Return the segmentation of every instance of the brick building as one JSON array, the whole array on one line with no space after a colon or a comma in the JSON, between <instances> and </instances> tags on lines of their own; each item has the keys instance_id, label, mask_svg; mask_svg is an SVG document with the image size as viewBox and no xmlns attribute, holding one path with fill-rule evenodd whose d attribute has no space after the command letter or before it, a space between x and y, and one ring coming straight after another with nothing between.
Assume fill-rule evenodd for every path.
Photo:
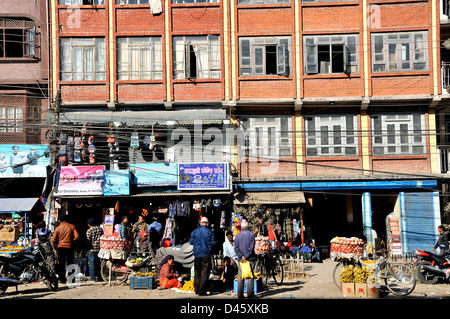
<instances>
[{"instance_id":1,"label":"brick building","mask_svg":"<svg viewBox=\"0 0 450 319\"><path fill-rule=\"evenodd\" d=\"M95 136L95 155L78 161L62 152L61 165L104 164L109 169L129 169L128 164L221 162L229 163L235 207L261 206L276 215L283 229L292 229L286 220L295 223L302 220L305 227L303 239L312 237L325 246L333 236L366 236L372 241L372 228L378 232L380 238L390 234L383 225L388 214L402 223L402 252L434 241L436 223L440 222L440 160L436 133L439 111L446 108L448 92L441 90L440 5L436 0L362 0L358 1L220 0L49 0L51 84L49 91L53 102L60 92L59 129L64 136L83 134ZM147 190L136 187L132 198L160 199L221 197L229 198L226 190L208 190L193 192L174 192L166 186ZM228 128L239 128L243 133L233 145L215 149L215 153L202 152L211 140L209 132L223 132ZM183 145L185 153L178 152L172 133L187 132L192 140ZM60 196L61 202L84 200L88 198ZM160 145L159 156L153 145L149 148L146 139ZM417 226L424 229L419 236L416 232ZM134 151L131 144L135 140L139 141ZM115 142L106 142L112 134ZM118 199L112 197L109 208Z\"/></svg>"},{"instance_id":2,"label":"brick building","mask_svg":"<svg viewBox=\"0 0 450 319\"><path fill-rule=\"evenodd\" d=\"M20 235L20 240L25 239L23 235L29 231L28 227L44 209L39 199L43 191L46 179L49 160L45 155L49 155L48 145L42 126L48 102L48 82L49 76L47 43L48 37L46 1L6 0L0 2L0 185L0 193L2 198L0 224L10 223L13 212L18 212L20 216L20 221L24 226ZM24 218L22 211L31 211L37 214ZM18 208L14 198L18 198L22 205ZM29 204L25 201L21 201L22 198L30 198Z\"/></svg>"}]
</instances>

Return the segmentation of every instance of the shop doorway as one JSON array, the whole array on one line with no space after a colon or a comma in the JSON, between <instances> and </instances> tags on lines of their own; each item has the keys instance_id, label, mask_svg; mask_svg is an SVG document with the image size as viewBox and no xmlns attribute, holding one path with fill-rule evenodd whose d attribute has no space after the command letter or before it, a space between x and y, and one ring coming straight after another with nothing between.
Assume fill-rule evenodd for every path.
<instances>
[{"instance_id":1,"label":"shop doorway","mask_svg":"<svg viewBox=\"0 0 450 319\"><path fill-rule=\"evenodd\" d=\"M337 236L342 237L361 237L363 233L361 198L361 194L346 193L328 194L320 193L304 194L307 199L304 211L304 224L306 229L305 234L305 243L310 239L314 239L317 246L329 246L331 239Z\"/></svg>"}]
</instances>

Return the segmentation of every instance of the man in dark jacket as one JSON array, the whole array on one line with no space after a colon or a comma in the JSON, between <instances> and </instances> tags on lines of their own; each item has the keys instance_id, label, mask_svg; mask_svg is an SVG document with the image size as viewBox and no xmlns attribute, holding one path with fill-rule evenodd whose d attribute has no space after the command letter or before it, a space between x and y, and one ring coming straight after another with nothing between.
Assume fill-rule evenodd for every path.
<instances>
[{"instance_id":1,"label":"man in dark jacket","mask_svg":"<svg viewBox=\"0 0 450 319\"><path fill-rule=\"evenodd\" d=\"M244 286L245 278L242 277L242 273L241 264L246 262L250 263L252 274L252 278L247 278L247 298L254 298L254 271L253 273L256 257L254 250L255 244L255 237L253 233L248 229L248 222L244 219L241 224L241 230L236 236L234 242L234 249L238 258L238 277L239 275L238 284L238 299L242 299L244 296Z\"/></svg>"},{"instance_id":2,"label":"man in dark jacket","mask_svg":"<svg viewBox=\"0 0 450 319\"><path fill-rule=\"evenodd\" d=\"M435 246L432 248L433 252L434 252L436 248L440 248L440 255L441 255L445 254L443 253L449 250L449 246L448 237L447 233L444 230L444 228L441 224L438 228L439 236Z\"/></svg>"},{"instance_id":3,"label":"man in dark jacket","mask_svg":"<svg viewBox=\"0 0 450 319\"><path fill-rule=\"evenodd\" d=\"M212 249L216 242L214 234L208 227L209 222L207 218L203 217L201 221L200 227L195 230L191 233L191 238L189 242L193 246L194 262L194 290L197 295L206 295L207 289L207 281L208 281L211 269L211 255Z\"/></svg>"}]
</instances>

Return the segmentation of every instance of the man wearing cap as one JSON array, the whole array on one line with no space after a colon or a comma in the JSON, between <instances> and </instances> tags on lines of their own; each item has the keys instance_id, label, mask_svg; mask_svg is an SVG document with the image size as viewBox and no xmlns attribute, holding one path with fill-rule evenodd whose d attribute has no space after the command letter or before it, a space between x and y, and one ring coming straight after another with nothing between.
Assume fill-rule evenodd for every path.
<instances>
[{"instance_id":1,"label":"man wearing cap","mask_svg":"<svg viewBox=\"0 0 450 319\"><path fill-rule=\"evenodd\" d=\"M96 274L100 281L100 261L98 255L100 248L100 238L103 234L103 229L94 222L96 221L92 218L89 218L87 222L89 228L86 233L87 240L89 248L88 253L89 273L90 277L90 281L96 281Z\"/></svg>"},{"instance_id":2,"label":"man wearing cap","mask_svg":"<svg viewBox=\"0 0 450 319\"><path fill-rule=\"evenodd\" d=\"M238 259L238 293L237 295L238 299L242 299L244 296L244 283L245 279L242 278L241 263L249 262L253 273L256 256L254 251L255 243L255 237L253 233L248 229L248 223L246 219L241 222L241 230L236 236L234 242L234 249ZM254 278L248 278L247 285L247 298L254 298Z\"/></svg>"},{"instance_id":3,"label":"man wearing cap","mask_svg":"<svg viewBox=\"0 0 450 319\"><path fill-rule=\"evenodd\" d=\"M189 243L193 245L194 263L194 290L197 295L206 295L207 289L207 281L208 281L211 269L211 255L212 249L216 244L216 242L214 234L210 228L208 228L209 221L206 217L202 217L201 222L199 227L191 233L191 237Z\"/></svg>"}]
</instances>

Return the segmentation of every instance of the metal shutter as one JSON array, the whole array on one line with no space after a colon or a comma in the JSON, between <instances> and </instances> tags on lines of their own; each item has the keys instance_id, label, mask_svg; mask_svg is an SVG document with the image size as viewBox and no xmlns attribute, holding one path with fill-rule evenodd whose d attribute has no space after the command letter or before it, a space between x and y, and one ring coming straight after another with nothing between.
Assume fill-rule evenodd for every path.
<instances>
[{"instance_id":1,"label":"metal shutter","mask_svg":"<svg viewBox=\"0 0 450 319\"><path fill-rule=\"evenodd\" d=\"M401 205L403 254L410 253L415 249L431 250L435 243L437 238L437 227L440 223L439 202L439 193L435 192L424 192L404 193L400 193Z\"/></svg>"}]
</instances>

